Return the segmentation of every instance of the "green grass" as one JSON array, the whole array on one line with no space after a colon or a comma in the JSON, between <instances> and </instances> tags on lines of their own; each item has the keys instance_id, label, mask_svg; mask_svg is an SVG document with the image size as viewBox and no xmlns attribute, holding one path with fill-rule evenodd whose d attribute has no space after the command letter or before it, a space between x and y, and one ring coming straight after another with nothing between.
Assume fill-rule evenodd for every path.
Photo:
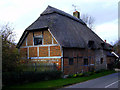
<instances>
[{"instance_id":1,"label":"green grass","mask_svg":"<svg viewBox=\"0 0 120 90\"><path fill-rule=\"evenodd\" d=\"M73 78L59 79L55 80L43 81L39 82L29 83L21 85L10 86L7 88L61 88L61 87L73 84L82 82L93 79L103 76L110 74L115 73L115 71L106 71L99 73L86 77L81 77Z\"/></svg>"}]
</instances>

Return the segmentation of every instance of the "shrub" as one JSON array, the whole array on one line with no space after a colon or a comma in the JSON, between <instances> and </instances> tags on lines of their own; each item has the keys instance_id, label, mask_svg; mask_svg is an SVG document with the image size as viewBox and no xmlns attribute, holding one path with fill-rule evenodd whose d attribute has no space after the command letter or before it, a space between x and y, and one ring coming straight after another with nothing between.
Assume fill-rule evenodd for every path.
<instances>
[{"instance_id":1,"label":"shrub","mask_svg":"<svg viewBox=\"0 0 120 90\"><path fill-rule=\"evenodd\" d=\"M91 75L95 74L95 71L94 71L90 73L92 74Z\"/></svg>"},{"instance_id":2,"label":"shrub","mask_svg":"<svg viewBox=\"0 0 120 90\"><path fill-rule=\"evenodd\" d=\"M70 74L70 75L67 76L67 78L72 78L74 76Z\"/></svg>"},{"instance_id":3,"label":"shrub","mask_svg":"<svg viewBox=\"0 0 120 90\"><path fill-rule=\"evenodd\" d=\"M81 73L77 74L78 77L82 77L83 75L83 73Z\"/></svg>"},{"instance_id":4,"label":"shrub","mask_svg":"<svg viewBox=\"0 0 120 90\"><path fill-rule=\"evenodd\" d=\"M62 72L60 71L44 71L42 72L6 72L2 73L2 77L3 79L2 80L4 85L19 84L20 84L28 82L33 82L46 80L50 80L57 79L62 77Z\"/></svg>"},{"instance_id":5,"label":"shrub","mask_svg":"<svg viewBox=\"0 0 120 90\"><path fill-rule=\"evenodd\" d=\"M100 70L96 70L95 73L99 73L102 72L107 71L109 70L101 69Z\"/></svg>"},{"instance_id":6,"label":"shrub","mask_svg":"<svg viewBox=\"0 0 120 90\"><path fill-rule=\"evenodd\" d=\"M70 75L69 74L67 78L72 78L81 77L86 76L84 77L89 76L95 74L94 72L83 72L85 73L81 73Z\"/></svg>"},{"instance_id":7,"label":"shrub","mask_svg":"<svg viewBox=\"0 0 120 90\"><path fill-rule=\"evenodd\" d=\"M100 70L96 70L95 73L100 73Z\"/></svg>"},{"instance_id":8,"label":"shrub","mask_svg":"<svg viewBox=\"0 0 120 90\"><path fill-rule=\"evenodd\" d=\"M84 71L83 76L87 77L90 76L91 72L85 72Z\"/></svg>"},{"instance_id":9,"label":"shrub","mask_svg":"<svg viewBox=\"0 0 120 90\"><path fill-rule=\"evenodd\" d=\"M94 74L107 71L109 70L101 69L96 71L90 72L78 73L79 74L68 75L67 79L68 78L72 78L81 77L87 77Z\"/></svg>"},{"instance_id":10,"label":"shrub","mask_svg":"<svg viewBox=\"0 0 120 90\"><path fill-rule=\"evenodd\" d=\"M116 68L120 69L120 62L119 61L114 64L114 68Z\"/></svg>"},{"instance_id":11,"label":"shrub","mask_svg":"<svg viewBox=\"0 0 120 90\"><path fill-rule=\"evenodd\" d=\"M73 78L76 78L77 76L77 74L73 74Z\"/></svg>"},{"instance_id":12,"label":"shrub","mask_svg":"<svg viewBox=\"0 0 120 90\"><path fill-rule=\"evenodd\" d=\"M101 68L100 72L103 72L108 70L102 69Z\"/></svg>"}]
</instances>

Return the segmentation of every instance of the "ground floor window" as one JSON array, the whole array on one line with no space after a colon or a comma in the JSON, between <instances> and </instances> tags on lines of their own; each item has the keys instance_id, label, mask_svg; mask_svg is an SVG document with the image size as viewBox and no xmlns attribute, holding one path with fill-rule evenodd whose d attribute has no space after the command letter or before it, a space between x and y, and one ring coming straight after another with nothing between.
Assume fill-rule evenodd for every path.
<instances>
[{"instance_id":1,"label":"ground floor window","mask_svg":"<svg viewBox=\"0 0 120 90\"><path fill-rule=\"evenodd\" d=\"M84 65L88 65L88 58L84 58Z\"/></svg>"},{"instance_id":2,"label":"ground floor window","mask_svg":"<svg viewBox=\"0 0 120 90\"><path fill-rule=\"evenodd\" d=\"M69 65L73 65L74 59L73 58L69 58Z\"/></svg>"},{"instance_id":3,"label":"ground floor window","mask_svg":"<svg viewBox=\"0 0 120 90\"><path fill-rule=\"evenodd\" d=\"M100 61L101 64L103 64L103 58L101 58Z\"/></svg>"}]
</instances>

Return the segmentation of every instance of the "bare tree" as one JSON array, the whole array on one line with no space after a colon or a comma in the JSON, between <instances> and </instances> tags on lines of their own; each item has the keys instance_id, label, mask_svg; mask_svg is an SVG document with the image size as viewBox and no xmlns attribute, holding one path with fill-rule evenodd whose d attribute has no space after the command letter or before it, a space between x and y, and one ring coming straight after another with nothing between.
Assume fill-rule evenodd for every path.
<instances>
[{"instance_id":1,"label":"bare tree","mask_svg":"<svg viewBox=\"0 0 120 90\"><path fill-rule=\"evenodd\" d=\"M80 19L82 19L92 31L94 29L94 22L95 22L95 18L87 14L81 14ZM74 4L72 4L73 9L74 8L74 11L76 11L77 9L81 9L79 8L80 7ZM76 9L76 8L78 8Z\"/></svg>"},{"instance_id":2,"label":"bare tree","mask_svg":"<svg viewBox=\"0 0 120 90\"><path fill-rule=\"evenodd\" d=\"M7 24L1 26L0 29L0 34L2 37L2 41L6 41L10 43L14 43L16 34L13 32L14 28L12 28L11 24L7 23Z\"/></svg>"},{"instance_id":3,"label":"bare tree","mask_svg":"<svg viewBox=\"0 0 120 90\"><path fill-rule=\"evenodd\" d=\"M4 72L15 71L17 69L19 57L18 49L16 47L15 42L14 44L15 38L15 33L13 31L14 28L12 28L11 24L8 23L8 24L1 25L0 30L0 36L2 36L2 71Z\"/></svg>"},{"instance_id":4,"label":"bare tree","mask_svg":"<svg viewBox=\"0 0 120 90\"><path fill-rule=\"evenodd\" d=\"M94 28L94 24L95 20L94 17L91 16L87 14L83 14L82 13L81 18L88 26L92 31Z\"/></svg>"},{"instance_id":5,"label":"bare tree","mask_svg":"<svg viewBox=\"0 0 120 90\"><path fill-rule=\"evenodd\" d=\"M117 40L113 46L114 46L114 50L119 56L120 54L120 40Z\"/></svg>"}]
</instances>

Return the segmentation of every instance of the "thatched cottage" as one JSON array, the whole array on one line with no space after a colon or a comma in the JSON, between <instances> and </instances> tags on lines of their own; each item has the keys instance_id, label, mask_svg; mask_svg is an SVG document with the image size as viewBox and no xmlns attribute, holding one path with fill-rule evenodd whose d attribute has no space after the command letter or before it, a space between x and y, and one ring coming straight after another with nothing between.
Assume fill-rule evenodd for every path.
<instances>
[{"instance_id":1,"label":"thatched cottage","mask_svg":"<svg viewBox=\"0 0 120 90\"><path fill-rule=\"evenodd\" d=\"M53 63L57 65L57 69L63 71L65 75L68 74L78 73L88 71L100 69L107 69L107 61L115 59L108 55L106 55L112 51L112 46L106 43L94 32L89 28L87 26L79 17L79 12L75 11L73 16L58 9L48 6L46 10L40 15L41 16L27 28L26 28L17 45L17 49L18 47L20 51L21 52L19 53L23 55L23 59L24 61L24 57L36 63Z\"/></svg>"}]
</instances>

